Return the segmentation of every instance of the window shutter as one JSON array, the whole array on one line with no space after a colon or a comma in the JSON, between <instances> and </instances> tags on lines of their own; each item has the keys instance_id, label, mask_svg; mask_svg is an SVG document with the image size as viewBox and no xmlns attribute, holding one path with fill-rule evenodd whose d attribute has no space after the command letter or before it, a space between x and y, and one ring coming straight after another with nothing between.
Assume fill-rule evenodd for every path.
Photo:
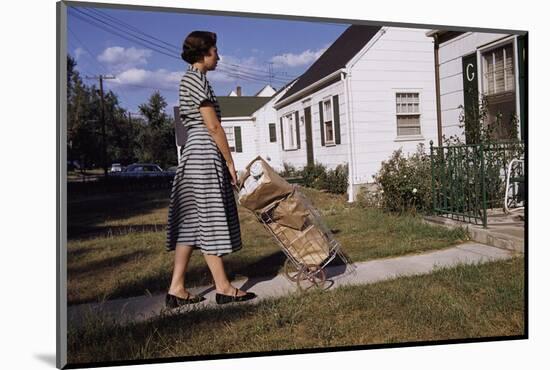
<instances>
[{"instance_id":1,"label":"window shutter","mask_svg":"<svg viewBox=\"0 0 550 370\"><path fill-rule=\"evenodd\" d=\"M239 126L235 126L234 129L235 134L236 152L242 152L242 146L241 131L241 127Z\"/></svg>"},{"instance_id":2,"label":"window shutter","mask_svg":"<svg viewBox=\"0 0 550 370\"><path fill-rule=\"evenodd\" d=\"M320 127L321 141L321 145L324 146L325 146L324 128L323 115L323 103L321 100L319 103L319 113Z\"/></svg>"},{"instance_id":3,"label":"window shutter","mask_svg":"<svg viewBox=\"0 0 550 370\"><path fill-rule=\"evenodd\" d=\"M284 150L284 142L283 125L283 119L281 116L280 121L281 136L281 140L282 150Z\"/></svg>"},{"instance_id":4,"label":"window shutter","mask_svg":"<svg viewBox=\"0 0 550 370\"><path fill-rule=\"evenodd\" d=\"M334 124L335 140L336 145L341 143L340 130L340 123L339 106L339 102L338 95L334 95L333 98L333 105L334 115L333 120Z\"/></svg>"},{"instance_id":5,"label":"window shutter","mask_svg":"<svg viewBox=\"0 0 550 370\"><path fill-rule=\"evenodd\" d=\"M300 137L299 120L299 114L297 110L295 113L296 137L297 143L297 148L300 149Z\"/></svg>"},{"instance_id":6,"label":"window shutter","mask_svg":"<svg viewBox=\"0 0 550 370\"><path fill-rule=\"evenodd\" d=\"M270 123L269 126L269 138L270 142L276 142L276 128L275 123Z\"/></svg>"}]
</instances>

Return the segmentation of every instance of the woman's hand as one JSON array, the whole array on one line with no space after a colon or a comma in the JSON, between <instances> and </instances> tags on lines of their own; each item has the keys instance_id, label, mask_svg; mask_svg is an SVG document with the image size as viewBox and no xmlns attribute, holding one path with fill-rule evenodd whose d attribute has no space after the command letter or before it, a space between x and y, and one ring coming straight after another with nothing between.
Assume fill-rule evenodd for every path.
<instances>
[{"instance_id":1,"label":"woman's hand","mask_svg":"<svg viewBox=\"0 0 550 370\"><path fill-rule=\"evenodd\" d=\"M226 162L232 179L231 182L233 186L236 186L238 182L236 171L233 162Z\"/></svg>"}]
</instances>

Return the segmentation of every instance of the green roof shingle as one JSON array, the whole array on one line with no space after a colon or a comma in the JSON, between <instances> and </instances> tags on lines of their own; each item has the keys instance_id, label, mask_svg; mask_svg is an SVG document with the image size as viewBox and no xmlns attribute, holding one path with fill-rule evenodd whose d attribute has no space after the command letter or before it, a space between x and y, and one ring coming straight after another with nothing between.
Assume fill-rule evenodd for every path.
<instances>
[{"instance_id":1,"label":"green roof shingle","mask_svg":"<svg viewBox=\"0 0 550 370\"><path fill-rule=\"evenodd\" d=\"M257 110L267 103L272 97L240 96L242 97L225 96L217 97L221 112L222 117L231 117L250 116Z\"/></svg>"}]
</instances>

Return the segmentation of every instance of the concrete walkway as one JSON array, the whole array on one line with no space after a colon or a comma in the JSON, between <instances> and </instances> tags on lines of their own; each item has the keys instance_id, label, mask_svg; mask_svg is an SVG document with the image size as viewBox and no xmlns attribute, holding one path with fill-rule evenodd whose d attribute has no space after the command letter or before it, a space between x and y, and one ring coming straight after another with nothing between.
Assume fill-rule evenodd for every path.
<instances>
[{"instance_id":1,"label":"concrete walkway","mask_svg":"<svg viewBox=\"0 0 550 370\"><path fill-rule=\"evenodd\" d=\"M396 278L402 276L408 276L431 273L437 267L451 267L461 263L481 263L509 258L513 256L515 252L473 242L469 242L451 248L420 254L355 263L353 266L330 266L326 268L326 283L324 288L328 290L347 285L367 284ZM211 306L216 308L214 286L189 288L190 293L204 295L207 299L200 303L186 306L178 310L168 311L164 309L164 301L165 293L153 295L110 300L102 303L93 303L68 306L68 328L79 326L83 322L82 318L89 312L106 314L121 323L130 322L138 322L164 314L180 313L187 309L198 309ZM253 291L259 296L255 299L247 302L253 304L267 298L280 297L299 290L296 283L292 283L283 274L269 279L256 278L232 282L241 289ZM230 303L229 305L246 303Z\"/></svg>"}]
</instances>

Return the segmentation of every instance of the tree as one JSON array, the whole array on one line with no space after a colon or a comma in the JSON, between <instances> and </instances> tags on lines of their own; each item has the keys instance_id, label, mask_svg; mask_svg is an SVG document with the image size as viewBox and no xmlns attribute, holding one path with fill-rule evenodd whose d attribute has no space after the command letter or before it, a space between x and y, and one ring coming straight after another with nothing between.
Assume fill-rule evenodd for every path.
<instances>
[{"instance_id":1,"label":"tree","mask_svg":"<svg viewBox=\"0 0 550 370\"><path fill-rule=\"evenodd\" d=\"M157 90L149 99L147 103L139 105L140 113L145 117L146 123L145 127L140 136L141 151L142 155L141 160L147 162L157 163L164 168L177 163L177 158L175 148L173 121L165 112L167 104L164 98Z\"/></svg>"}]
</instances>

